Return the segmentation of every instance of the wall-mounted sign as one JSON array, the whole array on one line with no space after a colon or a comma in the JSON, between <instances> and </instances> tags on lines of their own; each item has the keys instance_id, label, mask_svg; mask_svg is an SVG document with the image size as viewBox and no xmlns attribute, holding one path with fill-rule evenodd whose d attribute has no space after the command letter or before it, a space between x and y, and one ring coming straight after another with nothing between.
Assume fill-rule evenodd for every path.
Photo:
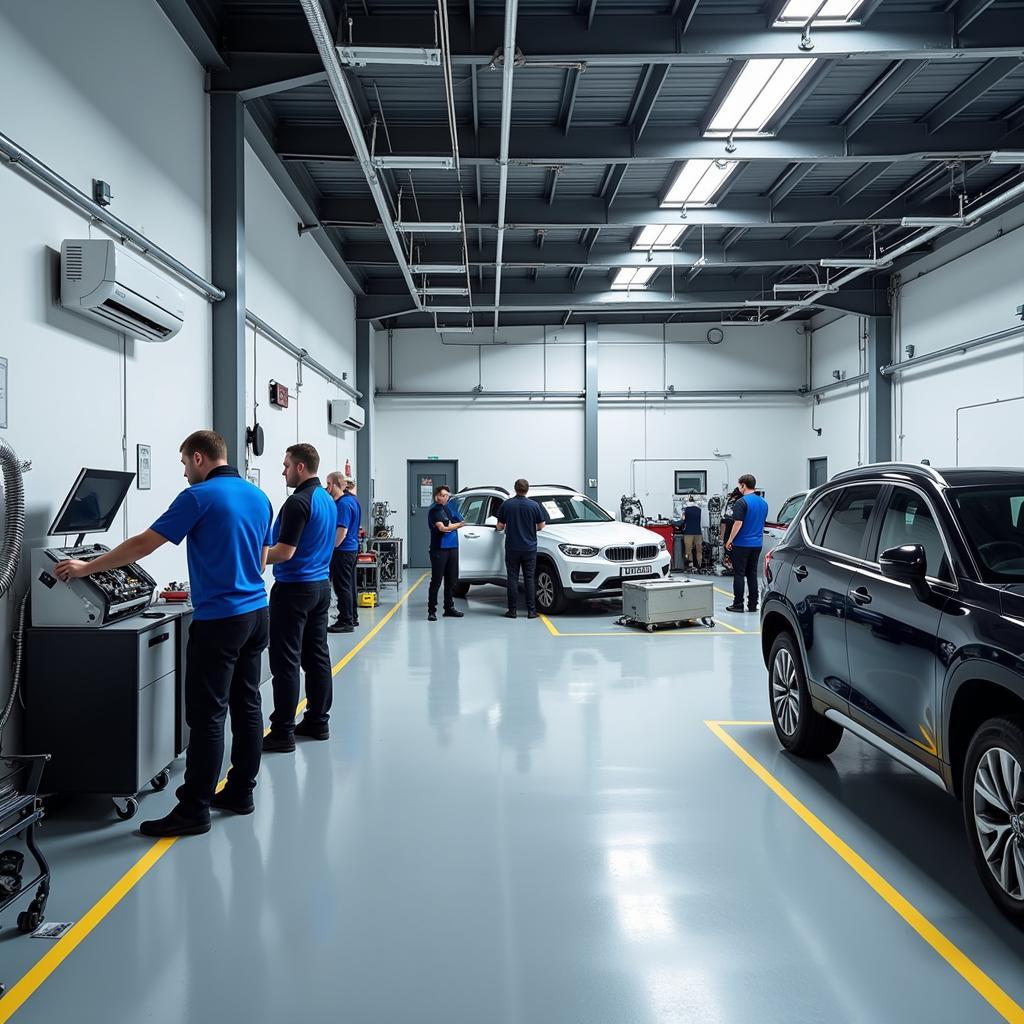
<instances>
[{"instance_id":1,"label":"wall-mounted sign","mask_svg":"<svg viewBox=\"0 0 1024 1024\"><path fill-rule=\"evenodd\" d=\"M137 474L136 481L138 490L147 490L151 489L151 446L147 445L137 444Z\"/></svg>"}]
</instances>

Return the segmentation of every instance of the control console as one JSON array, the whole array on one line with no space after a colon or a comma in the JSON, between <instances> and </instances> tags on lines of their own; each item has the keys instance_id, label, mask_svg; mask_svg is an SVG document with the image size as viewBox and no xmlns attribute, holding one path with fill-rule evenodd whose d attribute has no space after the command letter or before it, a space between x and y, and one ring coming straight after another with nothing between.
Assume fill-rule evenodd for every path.
<instances>
[{"instance_id":1,"label":"control console","mask_svg":"<svg viewBox=\"0 0 1024 1024\"><path fill-rule=\"evenodd\" d=\"M57 579L54 571L57 563L66 559L93 560L110 549L100 544L86 544L64 548L39 548L32 551L31 567L32 579L31 605L33 626L69 626L100 627L143 611L153 600L157 583L136 563L64 582Z\"/></svg>"}]
</instances>

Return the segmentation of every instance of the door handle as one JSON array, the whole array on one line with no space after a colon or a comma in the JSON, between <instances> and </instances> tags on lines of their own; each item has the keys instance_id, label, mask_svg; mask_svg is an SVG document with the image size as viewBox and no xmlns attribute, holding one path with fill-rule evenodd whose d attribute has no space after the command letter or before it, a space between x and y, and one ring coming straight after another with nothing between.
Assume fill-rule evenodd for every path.
<instances>
[{"instance_id":1,"label":"door handle","mask_svg":"<svg viewBox=\"0 0 1024 1024\"><path fill-rule=\"evenodd\" d=\"M850 591L849 596L859 605L865 605L870 604L872 600L871 596L865 588L861 587Z\"/></svg>"},{"instance_id":2,"label":"door handle","mask_svg":"<svg viewBox=\"0 0 1024 1024\"><path fill-rule=\"evenodd\" d=\"M473 532L467 532L463 535L467 538L479 538L480 534Z\"/></svg>"},{"instance_id":3,"label":"door handle","mask_svg":"<svg viewBox=\"0 0 1024 1024\"><path fill-rule=\"evenodd\" d=\"M793 573L798 581L802 581L809 575L809 571L805 566L801 565L794 568Z\"/></svg>"}]
</instances>

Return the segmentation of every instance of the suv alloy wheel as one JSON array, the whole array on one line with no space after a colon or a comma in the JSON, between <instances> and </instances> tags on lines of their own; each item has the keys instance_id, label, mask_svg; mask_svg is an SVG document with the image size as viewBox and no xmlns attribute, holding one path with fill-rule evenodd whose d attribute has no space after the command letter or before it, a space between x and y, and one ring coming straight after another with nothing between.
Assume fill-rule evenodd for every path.
<instances>
[{"instance_id":1,"label":"suv alloy wheel","mask_svg":"<svg viewBox=\"0 0 1024 1024\"><path fill-rule=\"evenodd\" d=\"M843 728L819 714L812 706L798 646L791 633L784 631L775 639L769 658L769 694L773 724L780 743L792 753L802 757L815 758L827 756L836 749L843 736Z\"/></svg>"},{"instance_id":2,"label":"suv alloy wheel","mask_svg":"<svg viewBox=\"0 0 1024 1024\"><path fill-rule=\"evenodd\" d=\"M538 560L535 579L537 609L544 614L558 614L564 611L568 603L557 570L547 560Z\"/></svg>"}]
</instances>

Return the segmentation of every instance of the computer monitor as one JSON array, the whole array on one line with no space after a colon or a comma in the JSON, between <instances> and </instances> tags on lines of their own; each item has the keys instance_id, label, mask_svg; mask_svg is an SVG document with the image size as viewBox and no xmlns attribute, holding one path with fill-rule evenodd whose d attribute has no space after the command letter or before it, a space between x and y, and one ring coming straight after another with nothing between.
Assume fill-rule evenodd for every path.
<instances>
[{"instance_id":1,"label":"computer monitor","mask_svg":"<svg viewBox=\"0 0 1024 1024\"><path fill-rule=\"evenodd\" d=\"M64 501L48 531L49 535L77 535L108 531L122 505L135 474L131 472L82 468L74 485Z\"/></svg>"}]
</instances>

